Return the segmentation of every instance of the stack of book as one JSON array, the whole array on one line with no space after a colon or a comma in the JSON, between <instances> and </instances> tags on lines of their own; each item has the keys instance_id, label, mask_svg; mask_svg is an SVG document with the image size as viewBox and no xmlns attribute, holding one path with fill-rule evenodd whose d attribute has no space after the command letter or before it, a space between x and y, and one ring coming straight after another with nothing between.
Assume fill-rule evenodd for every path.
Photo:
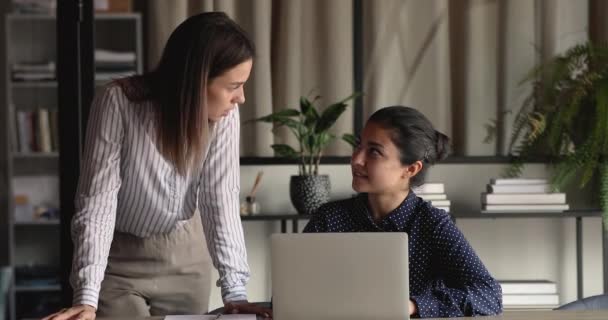
<instances>
[{"instance_id":1,"label":"stack of book","mask_svg":"<svg viewBox=\"0 0 608 320\"><path fill-rule=\"evenodd\" d=\"M48 81L56 79L56 69L55 62L50 61L48 62L21 62L12 64L11 68L12 70L12 77L13 81L19 82L32 81Z\"/></svg>"},{"instance_id":2,"label":"stack of book","mask_svg":"<svg viewBox=\"0 0 608 320\"><path fill-rule=\"evenodd\" d=\"M487 193L481 193L482 210L485 212L561 212L569 209L569 205L566 202L566 193L552 192L549 182L545 179L529 179L521 178L519 179L491 179L490 184L487 185Z\"/></svg>"},{"instance_id":3,"label":"stack of book","mask_svg":"<svg viewBox=\"0 0 608 320\"><path fill-rule=\"evenodd\" d=\"M430 202L436 208L445 210L446 212L450 212L450 206L451 202L447 198L445 191L444 184L442 183L427 183L417 187L413 188L414 193L419 197L426 201Z\"/></svg>"},{"instance_id":4,"label":"stack of book","mask_svg":"<svg viewBox=\"0 0 608 320\"><path fill-rule=\"evenodd\" d=\"M508 281L499 281L502 288L503 298L503 305L504 309L553 309L559 306L559 296L557 292L557 287L554 282L542 280L510 280Z\"/></svg>"},{"instance_id":5,"label":"stack of book","mask_svg":"<svg viewBox=\"0 0 608 320\"><path fill-rule=\"evenodd\" d=\"M95 79L101 81L106 81L136 74L136 56L135 52L122 52L100 49L95 49L95 69L96 67Z\"/></svg>"},{"instance_id":6,"label":"stack of book","mask_svg":"<svg viewBox=\"0 0 608 320\"><path fill-rule=\"evenodd\" d=\"M56 110L49 110L42 108L35 111L18 111L16 115L16 141L17 151L22 153L41 152L46 153L59 151L58 115Z\"/></svg>"},{"instance_id":7,"label":"stack of book","mask_svg":"<svg viewBox=\"0 0 608 320\"><path fill-rule=\"evenodd\" d=\"M13 8L14 13L26 14L46 14L51 15L56 13L56 0L12 0Z\"/></svg>"}]
</instances>

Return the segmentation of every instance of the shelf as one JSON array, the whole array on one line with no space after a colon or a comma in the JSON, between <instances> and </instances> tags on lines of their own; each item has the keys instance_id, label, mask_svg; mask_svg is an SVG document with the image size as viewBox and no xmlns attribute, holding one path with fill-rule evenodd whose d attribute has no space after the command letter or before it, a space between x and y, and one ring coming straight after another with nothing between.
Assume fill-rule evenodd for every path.
<instances>
[{"instance_id":1,"label":"shelf","mask_svg":"<svg viewBox=\"0 0 608 320\"><path fill-rule=\"evenodd\" d=\"M47 81L11 81L10 83L12 87L17 89L38 88L57 88L57 81L51 80Z\"/></svg>"},{"instance_id":2,"label":"shelf","mask_svg":"<svg viewBox=\"0 0 608 320\"><path fill-rule=\"evenodd\" d=\"M309 220L313 215L302 215L294 213L295 214L260 214L240 216L242 221L267 221L294 220Z\"/></svg>"},{"instance_id":3,"label":"shelf","mask_svg":"<svg viewBox=\"0 0 608 320\"><path fill-rule=\"evenodd\" d=\"M95 20L118 20L123 19L125 20L136 19L140 17L140 14L131 12L132 13L113 13L95 12L94 15Z\"/></svg>"},{"instance_id":4,"label":"shelf","mask_svg":"<svg viewBox=\"0 0 608 320\"><path fill-rule=\"evenodd\" d=\"M15 226L59 226L60 224L60 220L56 219L57 220L50 220L30 221L17 221L15 222Z\"/></svg>"},{"instance_id":5,"label":"shelf","mask_svg":"<svg viewBox=\"0 0 608 320\"><path fill-rule=\"evenodd\" d=\"M451 214L455 219L468 218L474 219L483 218L557 218L580 217L599 217L603 214L599 209L579 209L560 212L523 212L519 213L507 212L482 212ZM261 214L240 216L242 221L257 221L304 220L309 220L313 215L304 215L293 213L295 214Z\"/></svg>"},{"instance_id":6,"label":"shelf","mask_svg":"<svg viewBox=\"0 0 608 320\"><path fill-rule=\"evenodd\" d=\"M19 176L44 175L57 175L59 171L59 157L46 154L46 156L18 156L14 157L13 165L14 175Z\"/></svg>"},{"instance_id":7,"label":"shelf","mask_svg":"<svg viewBox=\"0 0 608 320\"><path fill-rule=\"evenodd\" d=\"M470 218L474 219L485 218L565 218L588 217L600 217L602 214L601 210L597 209L578 209L576 210L569 210L561 212L483 212L485 211L479 212L463 214L451 214L456 219L463 219Z\"/></svg>"},{"instance_id":8,"label":"shelf","mask_svg":"<svg viewBox=\"0 0 608 320\"><path fill-rule=\"evenodd\" d=\"M55 15L47 14L25 13L11 13L7 15L7 16L9 20L15 20L15 21L19 20L23 21L36 20L55 20Z\"/></svg>"},{"instance_id":9,"label":"shelf","mask_svg":"<svg viewBox=\"0 0 608 320\"><path fill-rule=\"evenodd\" d=\"M15 152L12 154L14 158L18 159L25 158L58 158L59 156L59 152L30 152L26 153L20 152Z\"/></svg>"},{"instance_id":10,"label":"shelf","mask_svg":"<svg viewBox=\"0 0 608 320\"><path fill-rule=\"evenodd\" d=\"M18 292L50 292L61 291L61 286L57 284L58 285L37 285L27 286L19 285L15 286L15 291Z\"/></svg>"},{"instance_id":11,"label":"shelf","mask_svg":"<svg viewBox=\"0 0 608 320\"><path fill-rule=\"evenodd\" d=\"M19 20L23 21L36 20L47 20L51 21L56 19L56 15L52 14L44 14L22 13L12 13L7 16L11 20ZM115 13L95 12L93 17L97 20L116 19L116 20L125 19L132 19L140 17L139 13L129 12L131 13Z\"/></svg>"}]
</instances>

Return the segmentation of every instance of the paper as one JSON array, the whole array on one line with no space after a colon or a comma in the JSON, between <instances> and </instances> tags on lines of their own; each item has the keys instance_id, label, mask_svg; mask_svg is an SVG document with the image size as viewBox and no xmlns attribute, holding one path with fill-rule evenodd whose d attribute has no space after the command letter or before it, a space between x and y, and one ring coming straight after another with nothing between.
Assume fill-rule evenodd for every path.
<instances>
[{"instance_id":1,"label":"paper","mask_svg":"<svg viewBox=\"0 0 608 320\"><path fill-rule=\"evenodd\" d=\"M217 319L222 320L256 320L256 315L252 314L230 314L228 315L221 315L218 319L218 315L169 315L164 318L164 320L213 320Z\"/></svg>"}]
</instances>

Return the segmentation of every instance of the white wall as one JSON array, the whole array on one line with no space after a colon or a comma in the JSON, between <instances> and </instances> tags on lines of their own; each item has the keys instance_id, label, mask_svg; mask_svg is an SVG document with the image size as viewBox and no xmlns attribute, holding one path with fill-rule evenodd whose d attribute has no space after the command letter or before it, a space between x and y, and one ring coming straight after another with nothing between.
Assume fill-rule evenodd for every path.
<instances>
[{"instance_id":1,"label":"white wall","mask_svg":"<svg viewBox=\"0 0 608 320\"><path fill-rule=\"evenodd\" d=\"M457 224L493 275L499 279L545 279L557 282L560 293L560 304L576 299L575 223L573 218L565 219L535 219L459 219ZM505 165L493 164L443 164L431 169L427 181L445 182L447 196L452 202L452 212L480 211L480 195L491 177L498 177ZM271 295L269 237L272 232L280 232L280 222L244 222L244 228L252 276L248 287L249 301L268 301ZM297 173L296 165L255 166L241 166L242 195L251 188L258 170L264 170L264 177L257 198L261 205L262 212L282 214L295 212L289 200L289 176ZM602 266L601 218L585 218L583 222L584 272L584 296L601 294L603 281ZM353 194L350 185L350 169L348 165L321 165L321 171L331 177L333 199L348 197ZM585 191L568 190L568 200L573 208L594 207ZM527 166L524 175L528 177L546 177L548 173L544 165L535 164ZM215 287L212 292L210 308L221 306L220 291ZM300 222L300 229L306 223Z\"/></svg>"}]
</instances>

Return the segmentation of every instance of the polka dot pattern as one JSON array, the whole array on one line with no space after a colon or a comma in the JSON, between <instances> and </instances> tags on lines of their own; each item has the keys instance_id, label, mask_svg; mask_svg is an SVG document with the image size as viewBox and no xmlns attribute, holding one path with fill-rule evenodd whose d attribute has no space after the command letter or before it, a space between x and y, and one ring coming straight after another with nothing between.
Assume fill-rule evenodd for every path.
<instances>
[{"instance_id":1,"label":"polka dot pattern","mask_svg":"<svg viewBox=\"0 0 608 320\"><path fill-rule=\"evenodd\" d=\"M410 192L401 205L379 222L374 222L368 207L366 193L353 198L329 203L322 206L306 226L303 232L407 232L409 239L409 257L410 299L416 303L419 316L423 318L434 317L452 317L494 315L502 313L502 294L500 285L489 273L466 239L445 211L437 208Z\"/></svg>"}]
</instances>

